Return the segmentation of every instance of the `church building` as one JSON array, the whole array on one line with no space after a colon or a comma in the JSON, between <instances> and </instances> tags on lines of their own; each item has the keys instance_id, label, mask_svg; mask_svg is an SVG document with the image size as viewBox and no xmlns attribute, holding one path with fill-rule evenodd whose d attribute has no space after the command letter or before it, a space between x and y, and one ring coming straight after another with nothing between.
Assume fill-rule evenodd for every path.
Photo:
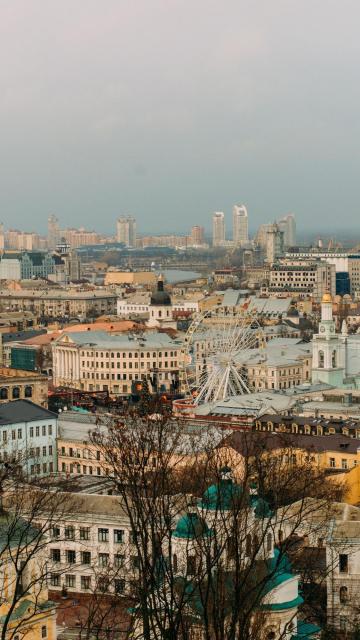
<instances>
[{"instance_id":1,"label":"church building","mask_svg":"<svg viewBox=\"0 0 360 640\"><path fill-rule=\"evenodd\" d=\"M313 336L312 383L323 382L338 388L346 388L353 389L360 388L360 334L348 335L347 326L345 320L343 321L341 333L336 333L336 326L333 318L332 301L332 297L330 293L324 293L321 304L321 320L319 324L318 333Z\"/></svg>"}]
</instances>

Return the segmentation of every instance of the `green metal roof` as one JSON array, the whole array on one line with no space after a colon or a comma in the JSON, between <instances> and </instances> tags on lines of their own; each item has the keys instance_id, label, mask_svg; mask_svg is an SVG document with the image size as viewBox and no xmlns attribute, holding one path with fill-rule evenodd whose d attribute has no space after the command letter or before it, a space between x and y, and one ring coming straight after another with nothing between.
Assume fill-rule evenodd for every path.
<instances>
[{"instance_id":1,"label":"green metal roof","mask_svg":"<svg viewBox=\"0 0 360 640\"><path fill-rule=\"evenodd\" d=\"M315 635L319 635L321 632L321 628L315 624L301 620L298 620L297 627L297 633L294 635L292 635L292 640L311 640Z\"/></svg>"},{"instance_id":2,"label":"green metal roof","mask_svg":"<svg viewBox=\"0 0 360 640\"><path fill-rule=\"evenodd\" d=\"M188 539L193 539L204 536L208 536L213 535L211 531L208 527L205 521L195 512L193 513L188 513L180 518L172 535L177 538Z\"/></svg>"},{"instance_id":3,"label":"green metal roof","mask_svg":"<svg viewBox=\"0 0 360 640\"><path fill-rule=\"evenodd\" d=\"M231 510L241 498L242 494L242 487L234 483L232 479L221 479L218 483L211 485L205 492L199 506L205 509L214 510Z\"/></svg>"},{"instance_id":4,"label":"green metal roof","mask_svg":"<svg viewBox=\"0 0 360 640\"><path fill-rule=\"evenodd\" d=\"M11 515L12 514L4 513L0 515L0 552L9 547L12 548L19 547L20 549L24 549L34 541L37 539L40 534L39 530L32 526L24 519L20 517L13 519Z\"/></svg>"}]
</instances>

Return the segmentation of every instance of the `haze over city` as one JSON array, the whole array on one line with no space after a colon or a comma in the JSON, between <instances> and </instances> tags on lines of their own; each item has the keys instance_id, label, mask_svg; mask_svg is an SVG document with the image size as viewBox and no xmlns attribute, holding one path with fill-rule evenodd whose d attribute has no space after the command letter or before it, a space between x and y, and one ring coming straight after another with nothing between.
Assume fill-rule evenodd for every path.
<instances>
[{"instance_id":1,"label":"haze over city","mask_svg":"<svg viewBox=\"0 0 360 640\"><path fill-rule=\"evenodd\" d=\"M287 0L251 2L200 0L194 3L177 0L158 0L61 2L14 0L2 3L0 24L1 90L0 118L2 123L0 211L4 225L45 231L47 216L53 212L67 225L83 225L112 232L117 215L135 214L141 231L184 231L195 221L210 230L212 211L221 210L229 214L235 201L247 203L251 228L294 210L300 230L318 229L324 219L328 228L353 228L358 215L359 131L359 88L357 67L360 45L358 36L359 4L352 0L342 3L325 0L298 3Z\"/></svg>"}]
</instances>

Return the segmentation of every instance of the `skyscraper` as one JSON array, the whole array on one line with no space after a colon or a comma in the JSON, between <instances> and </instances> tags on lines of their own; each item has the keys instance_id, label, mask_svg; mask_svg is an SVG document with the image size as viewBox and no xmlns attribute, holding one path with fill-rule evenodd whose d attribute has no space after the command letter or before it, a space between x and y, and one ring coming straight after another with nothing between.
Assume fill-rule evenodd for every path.
<instances>
[{"instance_id":1,"label":"skyscraper","mask_svg":"<svg viewBox=\"0 0 360 640\"><path fill-rule=\"evenodd\" d=\"M283 218L278 221L278 225L283 232L284 230L284 243L285 249L296 245L296 225L295 216L292 214L288 214Z\"/></svg>"},{"instance_id":2,"label":"skyscraper","mask_svg":"<svg viewBox=\"0 0 360 640\"><path fill-rule=\"evenodd\" d=\"M204 244L204 228L201 226L196 225L191 228L191 232L190 239L192 245L195 246L200 246Z\"/></svg>"},{"instance_id":3,"label":"skyscraper","mask_svg":"<svg viewBox=\"0 0 360 640\"><path fill-rule=\"evenodd\" d=\"M223 246L225 242L225 217L223 212L215 212L213 215L213 247Z\"/></svg>"},{"instance_id":4,"label":"skyscraper","mask_svg":"<svg viewBox=\"0 0 360 640\"><path fill-rule=\"evenodd\" d=\"M122 216L117 219L116 231L116 235L117 241L123 243L128 247L135 247L136 243L136 221L134 217L130 216Z\"/></svg>"},{"instance_id":5,"label":"skyscraper","mask_svg":"<svg viewBox=\"0 0 360 640\"><path fill-rule=\"evenodd\" d=\"M243 246L249 243L248 227L248 214L245 205L234 205L233 210L233 241L236 246Z\"/></svg>"},{"instance_id":6,"label":"skyscraper","mask_svg":"<svg viewBox=\"0 0 360 640\"><path fill-rule=\"evenodd\" d=\"M48 218L48 234L47 238L48 242L48 249L55 249L57 245L60 240L60 231L59 222L56 216L52 214Z\"/></svg>"},{"instance_id":7,"label":"skyscraper","mask_svg":"<svg viewBox=\"0 0 360 640\"><path fill-rule=\"evenodd\" d=\"M266 238L266 260L269 264L273 264L284 252L284 231L280 229L278 223L267 225Z\"/></svg>"}]
</instances>

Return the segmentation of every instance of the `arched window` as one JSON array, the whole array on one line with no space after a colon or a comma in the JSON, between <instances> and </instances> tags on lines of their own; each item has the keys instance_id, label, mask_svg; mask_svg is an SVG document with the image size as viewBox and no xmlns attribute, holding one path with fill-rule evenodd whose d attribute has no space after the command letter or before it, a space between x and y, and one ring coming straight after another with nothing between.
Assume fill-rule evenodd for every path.
<instances>
[{"instance_id":1,"label":"arched window","mask_svg":"<svg viewBox=\"0 0 360 640\"><path fill-rule=\"evenodd\" d=\"M320 368L324 368L324 353L321 349L318 353L318 367Z\"/></svg>"},{"instance_id":2,"label":"arched window","mask_svg":"<svg viewBox=\"0 0 360 640\"><path fill-rule=\"evenodd\" d=\"M14 399L18 399L20 396L20 388L18 387L14 387L12 391L12 398Z\"/></svg>"},{"instance_id":3,"label":"arched window","mask_svg":"<svg viewBox=\"0 0 360 640\"><path fill-rule=\"evenodd\" d=\"M251 556L252 548L252 543L251 534L247 534L246 539L246 556L250 557Z\"/></svg>"},{"instance_id":4,"label":"arched window","mask_svg":"<svg viewBox=\"0 0 360 640\"><path fill-rule=\"evenodd\" d=\"M24 392L25 398L29 398L32 397L32 387L28 385L28 386L25 387L25 391Z\"/></svg>"},{"instance_id":5,"label":"arched window","mask_svg":"<svg viewBox=\"0 0 360 640\"><path fill-rule=\"evenodd\" d=\"M346 586L341 586L339 592L340 604L341 602L343 604L347 602L348 598L348 590Z\"/></svg>"},{"instance_id":6,"label":"arched window","mask_svg":"<svg viewBox=\"0 0 360 640\"><path fill-rule=\"evenodd\" d=\"M6 388L1 388L0 393L0 399L3 400L8 399L8 389Z\"/></svg>"},{"instance_id":7,"label":"arched window","mask_svg":"<svg viewBox=\"0 0 360 640\"><path fill-rule=\"evenodd\" d=\"M273 534L269 533L267 535L267 550L269 553L272 549L272 535Z\"/></svg>"},{"instance_id":8,"label":"arched window","mask_svg":"<svg viewBox=\"0 0 360 640\"><path fill-rule=\"evenodd\" d=\"M336 368L337 366L337 355L336 350L333 350L332 355L332 368Z\"/></svg>"}]
</instances>

